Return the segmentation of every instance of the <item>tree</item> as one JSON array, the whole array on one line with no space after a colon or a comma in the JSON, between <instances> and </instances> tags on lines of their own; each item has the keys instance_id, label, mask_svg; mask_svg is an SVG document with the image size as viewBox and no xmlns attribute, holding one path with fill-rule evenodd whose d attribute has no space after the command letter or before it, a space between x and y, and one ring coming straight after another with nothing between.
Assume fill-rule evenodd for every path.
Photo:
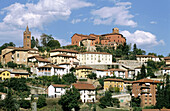
<instances>
[{"instance_id":1,"label":"tree","mask_svg":"<svg viewBox=\"0 0 170 111\"><path fill-rule=\"evenodd\" d=\"M112 98L112 96L111 92L107 91L105 92L105 96L99 99L101 100L99 100L100 102L99 106L103 109L107 107L107 106L111 107L115 106L119 107L119 103L120 103L118 99L116 98Z\"/></svg>"},{"instance_id":2,"label":"tree","mask_svg":"<svg viewBox=\"0 0 170 111\"><path fill-rule=\"evenodd\" d=\"M62 95L61 98L58 103L61 105L62 105L62 107L63 111L71 111L73 109L76 111L77 111L81 108L79 108L80 101L79 103L80 99L80 94L78 90L73 87L72 89L66 91L65 95Z\"/></svg>"},{"instance_id":3,"label":"tree","mask_svg":"<svg viewBox=\"0 0 170 111\"><path fill-rule=\"evenodd\" d=\"M88 78L93 79L97 79L97 77L96 73L95 73L91 72L93 73L87 75Z\"/></svg>"},{"instance_id":4,"label":"tree","mask_svg":"<svg viewBox=\"0 0 170 111\"><path fill-rule=\"evenodd\" d=\"M9 46L15 47L15 44L12 42L8 42L10 43L4 43L0 48L0 53L1 55L1 51Z\"/></svg>"},{"instance_id":5,"label":"tree","mask_svg":"<svg viewBox=\"0 0 170 111\"><path fill-rule=\"evenodd\" d=\"M156 103L156 108L161 109L164 107L164 94L163 89L165 88L161 89L160 87L160 83L157 88L157 92Z\"/></svg>"},{"instance_id":6,"label":"tree","mask_svg":"<svg viewBox=\"0 0 170 111\"><path fill-rule=\"evenodd\" d=\"M17 64L10 61L10 62L7 63L7 66L11 68L13 68L17 67Z\"/></svg>"},{"instance_id":7,"label":"tree","mask_svg":"<svg viewBox=\"0 0 170 111\"><path fill-rule=\"evenodd\" d=\"M12 97L12 92L10 88L8 91L8 93L4 101L4 109L7 111L15 111L19 109L19 105L17 100Z\"/></svg>"},{"instance_id":8,"label":"tree","mask_svg":"<svg viewBox=\"0 0 170 111\"><path fill-rule=\"evenodd\" d=\"M98 80L100 84L102 87L103 90L104 84L104 78L101 78Z\"/></svg>"},{"instance_id":9,"label":"tree","mask_svg":"<svg viewBox=\"0 0 170 111\"><path fill-rule=\"evenodd\" d=\"M37 107L40 108L41 108L47 105L46 100L46 98L42 95L40 96L39 97L37 103Z\"/></svg>"},{"instance_id":10,"label":"tree","mask_svg":"<svg viewBox=\"0 0 170 111\"><path fill-rule=\"evenodd\" d=\"M146 78L147 77L146 73L146 69L144 64L143 63L141 70L141 79Z\"/></svg>"},{"instance_id":11,"label":"tree","mask_svg":"<svg viewBox=\"0 0 170 111\"><path fill-rule=\"evenodd\" d=\"M47 47L47 43L51 40L53 40L55 39L51 36L53 35L48 35L43 33L40 37L41 42L43 46Z\"/></svg>"},{"instance_id":12,"label":"tree","mask_svg":"<svg viewBox=\"0 0 170 111\"><path fill-rule=\"evenodd\" d=\"M76 76L72 73L70 73L65 75L61 78L64 80L65 84L68 84L75 83L77 80Z\"/></svg>"},{"instance_id":13,"label":"tree","mask_svg":"<svg viewBox=\"0 0 170 111\"><path fill-rule=\"evenodd\" d=\"M31 48L34 48L36 46L36 42L34 38L34 36L32 36L31 43Z\"/></svg>"},{"instance_id":14,"label":"tree","mask_svg":"<svg viewBox=\"0 0 170 111\"><path fill-rule=\"evenodd\" d=\"M39 41L37 37L35 43L36 47L40 46L39 45Z\"/></svg>"},{"instance_id":15,"label":"tree","mask_svg":"<svg viewBox=\"0 0 170 111\"><path fill-rule=\"evenodd\" d=\"M59 48L60 46L60 44L58 40L50 40L47 44L47 46L51 48L52 49Z\"/></svg>"},{"instance_id":16,"label":"tree","mask_svg":"<svg viewBox=\"0 0 170 111\"><path fill-rule=\"evenodd\" d=\"M29 100L25 100L23 99L19 101L20 105L21 108L25 108L26 109L31 108L31 104Z\"/></svg>"},{"instance_id":17,"label":"tree","mask_svg":"<svg viewBox=\"0 0 170 111\"><path fill-rule=\"evenodd\" d=\"M139 96L138 97L134 98L136 97L132 97L131 104L132 107L140 107L141 100Z\"/></svg>"},{"instance_id":18,"label":"tree","mask_svg":"<svg viewBox=\"0 0 170 111\"><path fill-rule=\"evenodd\" d=\"M155 53L148 53L148 55L152 55L157 56L157 54Z\"/></svg>"}]
</instances>

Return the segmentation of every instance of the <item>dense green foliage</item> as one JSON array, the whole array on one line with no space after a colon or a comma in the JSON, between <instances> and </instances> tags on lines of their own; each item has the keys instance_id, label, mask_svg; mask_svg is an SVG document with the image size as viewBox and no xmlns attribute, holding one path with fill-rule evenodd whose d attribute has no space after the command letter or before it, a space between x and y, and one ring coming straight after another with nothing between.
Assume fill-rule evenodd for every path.
<instances>
[{"instance_id":1,"label":"dense green foliage","mask_svg":"<svg viewBox=\"0 0 170 111\"><path fill-rule=\"evenodd\" d=\"M75 83L77 80L76 76L72 73L68 73L70 74L63 75L62 80L63 78L64 83L67 84Z\"/></svg>"},{"instance_id":2,"label":"dense green foliage","mask_svg":"<svg viewBox=\"0 0 170 111\"><path fill-rule=\"evenodd\" d=\"M93 79L97 79L97 77L96 73L95 73L91 72L93 73L87 75L88 78Z\"/></svg>"},{"instance_id":3,"label":"dense green foliage","mask_svg":"<svg viewBox=\"0 0 170 111\"><path fill-rule=\"evenodd\" d=\"M102 108L106 108L107 106L110 107L116 106L117 107L121 107L119 105L120 101L116 98L112 98L112 96L111 92L107 91L105 92L105 96L99 99L101 100L99 100L100 102L99 106Z\"/></svg>"},{"instance_id":4,"label":"dense green foliage","mask_svg":"<svg viewBox=\"0 0 170 111\"><path fill-rule=\"evenodd\" d=\"M157 91L157 95L156 102L157 100L156 104L156 108L161 109L164 107L168 109L170 109L170 84L169 75L166 75L166 81L167 82L163 83L163 85L159 84L161 85L158 85ZM165 83L167 85L164 85Z\"/></svg>"},{"instance_id":5,"label":"dense green foliage","mask_svg":"<svg viewBox=\"0 0 170 111\"><path fill-rule=\"evenodd\" d=\"M32 36L31 43L31 48L34 48L36 46L36 42L34 36Z\"/></svg>"},{"instance_id":6,"label":"dense green foliage","mask_svg":"<svg viewBox=\"0 0 170 111\"><path fill-rule=\"evenodd\" d=\"M47 44L47 46L51 48L51 49L55 49L60 48L60 44L58 40L50 40Z\"/></svg>"},{"instance_id":7,"label":"dense green foliage","mask_svg":"<svg viewBox=\"0 0 170 111\"><path fill-rule=\"evenodd\" d=\"M31 102L29 100L25 100L23 99L19 101L20 105L21 108L25 108L26 109L31 108Z\"/></svg>"},{"instance_id":8,"label":"dense green foliage","mask_svg":"<svg viewBox=\"0 0 170 111\"><path fill-rule=\"evenodd\" d=\"M37 106L39 108L41 108L47 105L46 100L46 98L45 97L41 95L41 96L38 97Z\"/></svg>"},{"instance_id":9,"label":"dense green foliage","mask_svg":"<svg viewBox=\"0 0 170 111\"><path fill-rule=\"evenodd\" d=\"M140 107L141 100L139 96L138 97L134 98L136 97L132 97L131 102L131 106L134 107Z\"/></svg>"},{"instance_id":10,"label":"dense green foliage","mask_svg":"<svg viewBox=\"0 0 170 111\"><path fill-rule=\"evenodd\" d=\"M65 95L62 95L61 98L58 103L61 105L62 105L62 109L65 111L71 111L73 109L76 111L77 111L81 108L79 108L80 101L79 103L80 99L80 94L78 90L73 87L72 89L66 91Z\"/></svg>"},{"instance_id":11,"label":"dense green foliage","mask_svg":"<svg viewBox=\"0 0 170 111\"><path fill-rule=\"evenodd\" d=\"M9 46L15 47L15 44L12 42L8 42L10 43L4 43L0 48L0 53L1 55L1 51Z\"/></svg>"}]
</instances>

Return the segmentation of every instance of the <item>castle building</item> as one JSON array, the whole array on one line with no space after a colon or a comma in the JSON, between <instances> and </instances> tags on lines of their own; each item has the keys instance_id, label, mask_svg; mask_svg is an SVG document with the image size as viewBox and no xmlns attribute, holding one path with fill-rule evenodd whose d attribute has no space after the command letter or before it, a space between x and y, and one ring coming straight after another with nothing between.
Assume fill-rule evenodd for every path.
<instances>
[{"instance_id":1,"label":"castle building","mask_svg":"<svg viewBox=\"0 0 170 111\"><path fill-rule=\"evenodd\" d=\"M97 35L93 34L88 35L78 34L77 33L75 34L71 37L72 43L72 45L82 46L80 45L85 42L85 43L89 42L87 43L91 46L101 45L104 46L112 46L116 47L120 44L122 44L126 42L126 38L124 37L123 36L123 35L119 33L119 29L117 28L113 28L113 32L108 34Z\"/></svg>"},{"instance_id":2,"label":"castle building","mask_svg":"<svg viewBox=\"0 0 170 111\"><path fill-rule=\"evenodd\" d=\"M23 48L26 48L31 49L31 31L30 33L29 29L27 25L26 29L23 34L24 39L22 40L24 40L23 43Z\"/></svg>"}]
</instances>

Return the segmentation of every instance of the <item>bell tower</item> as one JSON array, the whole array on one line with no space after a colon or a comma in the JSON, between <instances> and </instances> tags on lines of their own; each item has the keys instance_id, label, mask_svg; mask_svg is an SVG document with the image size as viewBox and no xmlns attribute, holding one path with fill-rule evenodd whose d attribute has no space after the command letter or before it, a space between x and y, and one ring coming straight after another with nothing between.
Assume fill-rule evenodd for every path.
<instances>
[{"instance_id":1,"label":"bell tower","mask_svg":"<svg viewBox=\"0 0 170 111\"><path fill-rule=\"evenodd\" d=\"M26 29L23 34L24 39L22 40L24 40L23 43L23 47L26 48L30 49L31 47L31 32L29 31L28 24L26 28Z\"/></svg>"},{"instance_id":2,"label":"bell tower","mask_svg":"<svg viewBox=\"0 0 170 111\"><path fill-rule=\"evenodd\" d=\"M113 33L119 33L119 28L113 28L112 31L113 29Z\"/></svg>"}]
</instances>

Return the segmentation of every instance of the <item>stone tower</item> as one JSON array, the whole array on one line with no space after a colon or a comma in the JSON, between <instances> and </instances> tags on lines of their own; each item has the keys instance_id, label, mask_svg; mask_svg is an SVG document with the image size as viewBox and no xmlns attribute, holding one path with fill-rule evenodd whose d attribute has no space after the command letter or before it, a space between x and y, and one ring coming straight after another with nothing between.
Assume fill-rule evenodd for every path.
<instances>
[{"instance_id":1,"label":"stone tower","mask_svg":"<svg viewBox=\"0 0 170 111\"><path fill-rule=\"evenodd\" d=\"M113 33L119 33L119 28L113 28L112 31L113 29Z\"/></svg>"},{"instance_id":2,"label":"stone tower","mask_svg":"<svg viewBox=\"0 0 170 111\"><path fill-rule=\"evenodd\" d=\"M29 48L30 50L31 46L31 32L29 31L28 24L26 28L26 29L23 34L24 39L23 44L24 49L25 48Z\"/></svg>"}]
</instances>

